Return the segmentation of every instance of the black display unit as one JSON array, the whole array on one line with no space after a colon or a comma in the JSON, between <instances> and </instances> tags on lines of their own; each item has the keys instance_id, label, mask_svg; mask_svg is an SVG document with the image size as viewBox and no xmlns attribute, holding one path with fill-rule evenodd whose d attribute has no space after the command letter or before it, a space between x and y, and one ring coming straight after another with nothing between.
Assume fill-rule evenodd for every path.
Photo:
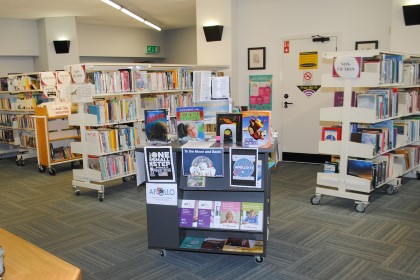
<instances>
[{"instance_id":1,"label":"black display unit","mask_svg":"<svg viewBox=\"0 0 420 280\"><path fill-rule=\"evenodd\" d=\"M216 142L209 148L218 148L223 147L224 169L224 177L207 177L205 187L187 187L187 176L184 176L182 170L182 147L179 142L171 143L175 169L177 189L178 191L177 198L179 203L182 199L201 200L244 202L255 202L262 203L264 216L263 221L262 230L258 231L253 230L249 230L210 228L184 227L179 227L179 210L178 206L172 206L151 204L147 204L146 208L147 212L148 244L148 249L159 249L162 257L166 256L166 250L189 251L208 253L212 253L246 255L254 256L257 263L261 263L266 255L269 230L270 212L271 180L271 171L268 167L270 154L276 152L276 146L272 144L270 148L258 148L258 159L262 161L261 188L253 188L231 187L229 177L229 149L232 145L226 144L221 144ZM263 241L262 252L240 252L206 249L201 248L197 249L185 248L181 248L180 245L186 236L219 238L223 239L232 238L237 238ZM144 148L137 148L136 152L144 153ZM240 146L233 145L236 148L242 148ZM146 175L146 184L148 183Z\"/></svg>"}]
</instances>

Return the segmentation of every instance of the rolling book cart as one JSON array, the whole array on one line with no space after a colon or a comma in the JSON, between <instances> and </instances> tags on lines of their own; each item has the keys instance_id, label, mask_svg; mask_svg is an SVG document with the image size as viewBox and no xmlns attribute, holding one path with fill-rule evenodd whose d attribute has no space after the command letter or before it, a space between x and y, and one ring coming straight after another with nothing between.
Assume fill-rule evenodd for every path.
<instances>
[{"instance_id":1,"label":"rolling book cart","mask_svg":"<svg viewBox=\"0 0 420 280\"><path fill-rule=\"evenodd\" d=\"M53 166L61 164L71 163L72 168L75 161L82 161L82 156L73 154L70 147L72 141L80 141L79 129L68 125L68 115L49 115L47 107L35 107L35 125L37 149L38 167L39 171L43 173L48 170L49 175L55 175L56 171Z\"/></svg>"},{"instance_id":2,"label":"rolling book cart","mask_svg":"<svg viewBox=\"0 0 420 280\"><path fill-rule=\"evenodd\" d=\"M401 184L401 177L407 174L419 174L418 147L420 143L419 130L419 107L411 112L403 112L404 107L401 100L402 93L398 92L398 87L402 86L404 56L400 54L371 50L367 51L355 51L324 53L323 56L328 59L334 59L334 70L329 74L325 74L322 78L322 87L344 89L344 98L342 107L321 108L320 121L341 123L342 131L341 141L319 141L319 153L339 156L339 173L317 173L317 180L316 195L310 199L313 205L320 204L321 196L325 195L355 200L355 210L363 213L369 203L370 193L383 186L388 194L396 193ZM383 129L387 136L386 140L381 141L381 150L376 146L362 142L352 141L350 135L355 133L354 126L368 129L385 127L384 122L390 123L389 129ZM374 104L371 108L353 107L351 106L352 92L356 88L368 91L357 96L373 96ZM405 116L412 119L402 122L409 123L410 129L404 129L403 136L394 128ZM367 173L357 173L352 164L358 165L358 163L370 165ZM409 161L402 155L398 153L408 147L412 148L413 157ZM384 99L374 94L387 89L388 95ZM413 98L418 101L418 91ZM339 69L342 65L351 66ZM358 68L363 70L358 72Z\"/></svg>"},{"instance_id":3,"label":"rolling book cart","mask_svg":"<svg viewBox=\"0 0 420 280\"><path fill-rule=\"evenodd\" d=\"M172 141L171 145L176 184L178 205L161 205L148 203L146 207L147 211L148 245L149 249L159 249L162 257L166 256L168 250L243 255L254 256L256 263L262 263L266 255L269 232L270 214L271 176L271 171L268 167L269 154L275 152L276 144L268 148L258 148L258 158L261 162L261 188L234 187L230 185L229 168L230 161L229 156L229 144L213 143L210 148L223 148L223 177L205 177L205 187L192 187L187 183L188 177L183 175L182 156L182 144ZM219 201L227 201L235 203L241 203L243 208L245 202L260 204L264 212L261 229L240 229L224 228L183 226L179 220L182 216L180 202L184 200L202 200L213 201L215 205ZM209 248L205 246L197 248L191 247L182 247L183 241L189 238L210 238L226 240L230 238L238 240L258 240L261 247L260 251L232 250L216 248ZM136 154L144 154L144 148L136 148ZM149 182L146 176L146 189ZM242 148L236 144L234 148ZM216 206L212 209L217 213ZM138 165L144 164L144 162L138 162Z\"/></svg>"}]
</instances>

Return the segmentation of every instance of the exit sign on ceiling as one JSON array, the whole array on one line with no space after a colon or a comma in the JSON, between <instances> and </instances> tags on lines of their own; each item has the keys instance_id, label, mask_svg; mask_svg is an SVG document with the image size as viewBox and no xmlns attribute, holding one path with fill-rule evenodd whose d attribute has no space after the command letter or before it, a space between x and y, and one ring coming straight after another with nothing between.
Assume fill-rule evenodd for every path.
<instances>
[{"instance_id":1,"label":"exit sign on ceiling","mask_svg":"<svg viewBox=\"0 0 420 280\"><path fill-rule=\"evenodd\" d=\"M160 46L155 46L151 45L153 46L146 46L146 54L156 54L160 53Z\"/></svg>"}]
</instances>

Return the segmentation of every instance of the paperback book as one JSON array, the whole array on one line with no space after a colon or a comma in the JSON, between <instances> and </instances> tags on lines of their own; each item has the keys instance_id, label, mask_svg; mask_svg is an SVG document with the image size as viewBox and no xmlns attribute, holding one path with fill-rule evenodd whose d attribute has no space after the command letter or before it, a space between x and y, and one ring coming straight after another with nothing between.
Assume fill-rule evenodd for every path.
<instances>
[{"instance_id":1,"label":"paperback book","mask_svg":"<svg viewBox=\"0 0 420 280\"><path fill-rule=\"evenodd\" d=\"M202 244L202 247L200 248L207 249L213 249L219 250L223 249L224 245L226 241L226 239L209 238L205 238L205 239Z\"/></svg>"},{"instance_id":2,"label":"paperback book","mask_svg":"<svg viewBox=\"0 0 420 280\"><path fill-rule=\"evenodd\" d=\"M223 148L182 148L182 159L183 175L186 176L191 175L195 176L218 177L223 177Z\"/></svg>"},{"instance_id":3,"label":"paperback book","mask_svg":"<svg viewBox=\"0 0 420 280\"><path fill-rule=\"evenodd\" d=\"M197 227L198 213L198 201L194 200L182 200L181 203L179 210L179 226L182 227Z\"/></svg>"},{"instance_id":4,"label":"paperback book","mask_svg":"<svg viewBox=\"0 0 420 280\"><path fill-rule=\"evenodd\" d=\"M246 252L259 253L263 253L263 241L261 240L253 240L238 238L228 238L223 248L223 251L236 252Z\"/></svg>"},{"instance_id":5,"label":"paperback book","mask_svg":"<svg viewBox=\"0 0 420 280\"><path fill-rule=\"evenodd\" d=\"M213 211L214 207L214 203L213 201L203 200L199 200L198 203L198 218L197 227L200 228L212 228L213 226L213 221L214 213Z\"/></svg>"},{"instance_id":6,"label":"paperback book","mask_svg":"<svg viewBox=\"0 0 420 280\"><path fill-rule=\"evenodd\" d=\"M215 204L214 224L213 228L234 229L239 229L240 222L241 202L216 201Z\"/></svg>"},{"instance_id":7,"label":"paperback book","mask_svg":"<svg viewBox=\"0 0 420 280\"><path fill-rule=\"evenodd\" d=\"M249 230L262 231L264 215L264 210L263 203L247 202L242 202L241 212L241 218L240 229L243 230Z\"/></svg>"},{"instance_id":8,"label":"paperback book","mask_svg":"<svg viewBox=\"0 0 420 280\"><path fill-rule=\"evenodd\" d=\"M270 147L270 137L271 121L270 123L271 111L242 111L242 145L246 147Z\"/></svg>"},{"instance_id":9,"label":"paperback book","mask_svg":"<svg viewBox=\"0 0 420 280\"><path fill-rule=\"evenodd\" d=\"M198 237L194 237L186 236L180 246L180 248L194 249L198 249L202 248L202 245L205 239L205 238Z\"/></svg>"},{"instance_id":10,"label":"paperback book","mask_svg":"<svg viewBox=\"0 0 420 280\"><path fill-rule=\"evenodd\" d=\"M146 142L151 143L167 143L170 139L169 135L170 129L169 114L167 109L156 109L154 110L145 110L145 126Z\"/></svg>"},{"instance_id":11,"label":"paperback book","mask_svg":"<svg viewBox=\"0 0 420 280\"><path fill-rule=\"evenodd\" d=\"M367 160L349 159L348 162L348 170L347 174L350 175L366 179L372 181L373 177L372 175L373 169L373 163L371 160Z\"/></svg>"}]
</instances>

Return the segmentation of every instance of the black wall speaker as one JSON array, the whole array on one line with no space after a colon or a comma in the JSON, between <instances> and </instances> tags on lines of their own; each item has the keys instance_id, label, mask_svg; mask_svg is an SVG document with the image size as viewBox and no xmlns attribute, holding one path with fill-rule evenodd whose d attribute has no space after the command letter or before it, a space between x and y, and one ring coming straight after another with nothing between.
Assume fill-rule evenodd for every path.
<instances>
[{"instance_id":1,"label":"black wall speaker","mask_svg":"<svg viewBox=\"0 0 420 280\"><path fill-rule=\"evenodd\" d=\"M69 53L70 41L68 40L64 40L62 41L53 41L54 45L55 51L57 54L64 53Z\"/></svg>"},{"instance_id":2,"label":"black wall speaker","mask_svg":"<svg viewBox=\"0 0 420 280\"><path fill-rule=\"evenodd\" d=\"M405 23L406 26L415 25L419 25L420 23L420 4L416 5L402 6L403 10L404 19Z\"/></svg>"},{"instance_id":3,"label":"black wall speaker","mask_svg":"<svg viewBox=\"0 0 420 280\"><path fill-rule=\"evenodd\" d=\"M217 26L203 26L204 31L206 39L207 42L214 41L221 41L223 30L223 26L219 25L215 25Z\"/></svg>"}]
</instances>

